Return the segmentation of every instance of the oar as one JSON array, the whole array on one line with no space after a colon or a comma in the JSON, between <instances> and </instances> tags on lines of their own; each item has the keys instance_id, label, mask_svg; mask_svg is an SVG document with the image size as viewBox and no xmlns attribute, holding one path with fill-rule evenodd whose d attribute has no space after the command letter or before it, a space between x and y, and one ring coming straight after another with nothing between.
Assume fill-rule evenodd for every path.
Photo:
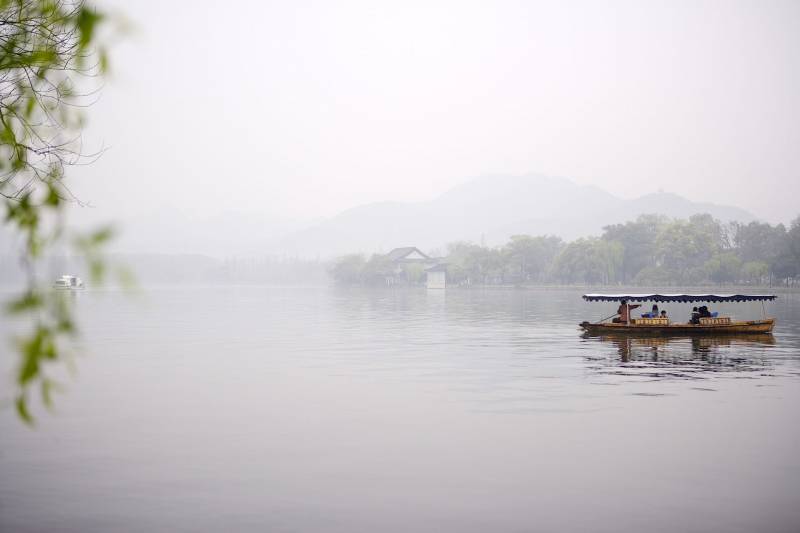
<instances>
[{"instance_id":1,"label":"oar","mask_svg":"<svg viewBox=\"0 0 800 533\"><path fill-rule=\"evenodd\" d=\"M608 319L609 319L614 317L620 314L618 313L614 313L614 314L599 320L598 322L600 323L603 322Z\"/></svg>"}]
</instances>

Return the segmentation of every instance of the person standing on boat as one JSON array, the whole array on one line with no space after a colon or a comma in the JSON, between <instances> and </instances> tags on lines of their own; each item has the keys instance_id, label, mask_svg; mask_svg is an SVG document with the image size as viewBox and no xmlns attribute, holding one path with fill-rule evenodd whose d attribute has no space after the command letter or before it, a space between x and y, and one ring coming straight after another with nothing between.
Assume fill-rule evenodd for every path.
<instances>
[{"instance_id":1,"label":"person standing on boat","mask_svg":"<svg viewBox=\"0 0 800 533\"><path fill-rule=\"evenodd\" d=\"M698 307L693 307L691 315L690 322L692 324L699 324L700 313L698 309Z\"/></svg>"},{"instance_id":2,"label":"person standing on boat","mask_svg":"<svg viewBox=\"0 0 800 533\"><path fill-rule=\"evenodd\" d=\"M617 323L628 323L630 316L630 310L637 308L641 306L640 304L633 305L629 305L626 300L622 300L618 309L617 313L619 316L613 319L612 322Z\"/></svg>"},{"instance_id":3,"label":"person standing on boat","mask_svg":"<svg viewBox=\"0 0 800 533\"><path fill-rule=\"evenodd\" d=\"M659 309L657 304L653 304L651 311L649 314L649 318L658 318L659 316Z\"/></svg>"}]
</instances>

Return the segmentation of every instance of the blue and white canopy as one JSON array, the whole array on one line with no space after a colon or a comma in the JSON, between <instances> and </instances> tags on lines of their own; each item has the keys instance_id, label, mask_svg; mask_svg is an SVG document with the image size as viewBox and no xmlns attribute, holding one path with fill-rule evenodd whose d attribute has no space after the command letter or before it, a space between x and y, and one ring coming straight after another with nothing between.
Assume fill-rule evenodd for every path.
<instances>
[{"instance_id":1,"label":"blue and white canopy","mask_svg":"<svg viewBox=\"0 0 800 533\"><path fill-rule=\"evenodd\" d=\"M770 301L776 299L775 295L714 294L713 294L584 294L583 299L590 302L597 302L620 301L625 300L631 302L643 302L647 301L660 302L678 302L682 303L703 302L736 302L759 301Z\"/></svg>"}]
</instances>

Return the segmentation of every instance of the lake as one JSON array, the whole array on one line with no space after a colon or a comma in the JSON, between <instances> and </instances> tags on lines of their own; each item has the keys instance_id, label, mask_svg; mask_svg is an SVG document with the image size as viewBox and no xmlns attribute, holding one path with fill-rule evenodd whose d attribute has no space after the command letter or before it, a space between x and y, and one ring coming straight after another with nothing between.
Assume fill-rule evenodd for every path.
<instances>
[{"instance_id":1,"label":"lake","mask_svg":"<svg viewBox=\"0 0 800 533\"><path fill-rule=\"evenodd\" d=\"M53 414L36 408L37 428L23 427L9 407L0 411L0 532L407 532L411 531L796 532L800 526L800 294L783 294L766 308L778 321L774 336L686 339L631 339L583 338L576 324L612 314L615 305L582 302L580 290L371 290L324 288L219 287L149 289L133 297L111 290L73 294L83 329L81 353L74 358L75 375L61 377L66 387ZM714 305L712 309L744 318L761 316L757 304ZM688 317L690 305L667 305L673 319ZM1 345L3 369L13 361L8 345ZM0 325L5 340L9 325Z\"/></svg>"}]
</instances>

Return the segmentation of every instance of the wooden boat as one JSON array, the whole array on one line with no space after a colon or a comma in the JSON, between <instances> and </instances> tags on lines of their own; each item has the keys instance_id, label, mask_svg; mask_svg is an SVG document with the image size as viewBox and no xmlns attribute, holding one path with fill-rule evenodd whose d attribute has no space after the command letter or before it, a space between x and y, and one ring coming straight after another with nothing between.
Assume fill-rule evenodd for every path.
<instances>
[{"instance_id":1,"label":"wooden boat","mask_svg":"<svg viewBox=\"0 0 800 533\"><path fill-rule=\"evenodd\" d=\"M636 324L634 319L633 324L615 323L591 323L587 321L581 323L580 326L589 333L596 334L617 333L653 335L679 335L710 334L714 335L723 334L759 334L768 333L773 330L775 321L771 318L748 321L732 321L727 324L678 324L652 325Z\"/></svg>"},{"instance_id":2,"label":"wooden boat","mask_svg":"<svg viewBox=\"0 0 800 533\"><path fill-rule=\"evenodd\" d=\"M625 322L581 322L580 327L590 334L628 334L654 336L693 335L763 334L772 332L776 319L766 317L765 311L762 319L750 320L733 320L729 317L701 317L697 323L674 323L667 318L630 318ZM582 299L592 302L598 301L611 302L654 302L661 303L676 302L683 303L706 302L740 302L761 301L763 313L763 301L773 301L776 295L753 295L731 294L722 295L708 294L585 294Z\"/></svg>"},{"instance_id":3,"label":"wooden boat","mask_svg":"<svg viewBox=\"0 0 800 533\"><path fill-rule=\"evenodd\" d=\"M704 335L630 335L624 332L607 332L593 333L586 331L581 335L585 339L596 339L602 341L606 341L617 344L626 343L632 347L645 349L656 348L664 348L674 343L690 338L698 350L705 350L718 347L743 346L771 346L776 343L775 338L771 333Z\"/></svg>"}]
</instances>

